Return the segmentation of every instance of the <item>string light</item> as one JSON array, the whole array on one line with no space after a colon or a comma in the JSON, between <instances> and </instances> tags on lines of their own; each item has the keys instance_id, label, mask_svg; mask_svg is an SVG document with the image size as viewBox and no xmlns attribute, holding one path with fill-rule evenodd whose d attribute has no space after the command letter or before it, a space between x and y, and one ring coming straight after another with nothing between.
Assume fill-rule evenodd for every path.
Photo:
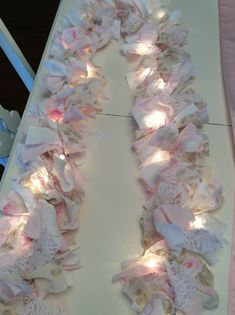
<instances>
[{"instance_id":1,"label":"string light","mask_svg":"<svg viewBox=\"0 0 235 315\"><path fill-rule=\"evenodd\" d=\"M155 87L159 90L163 90L165 88L166 84L163 79L160 78L160 79L156 81Z\"/></svg>"},{"instance_id":2,"label":"string light","mask_svg":"<svg viewBox=\"0 0 235 315\"><path fill-rule=\"evenodd\" d=\"M30 177L32 184L36 190L42 191L43 186L40 180L35 173L34 175L33 175Z\"/></svg>"},{"instance_id":3,"label":"string light","mask_svg":"<svg viewBox=\"0 0 235 315\"><path fill-rule=\"evenodd\" d=\"M135 47L136 53L143 56L144 55L151 55L156 49L156 48L153 44L152 42L146 41L147 42L137 43L136 42Z\"/></svg>"},{"instance_id":4,"label":"string light","mask_svg":"<svg viewBox=\"0 0 235 315\"><path fill-rule=\"evenodd\" d=\"M95 77L96 73L95 68L89 64L87 64L87 78L90 78Z\"/></svg>"},{"instance_id":5,"label":"string light","mask_svg":"<svg viewBox=\"0 0 235 315\"><path fill-rule=\"evenodd\" d=\"M157 266L157 264L156 260L152 259L149 259L146 264L148 266L146 267L153 268Z\"/></svg>"},{"instance_id":6,"label":"string light","mask_svg":"<svg viewBox=\"0 0 235 315\"><path fill-rule=\"evenodd\" d=\"M92 78L96 76L96 71L95 66L94 68L91 64L87 63L86 66L87 74L85 75L83 74L79 77L84 78Z\"/></svg>"},{"instance_id":7,"label":"string light","mask_svg":"<svg viewBox=\"0 0 235 315\"><path fill-rule=\"evenodd\" d=\"M153 20L158 23L161 23L165 21L168 17L168 13L166 9L164 8L160 8L156 10L153 13Z\"/></svg>"},{"instance_id":8,"label":"string light","mask_svg":"<svg viewBox=\"0 0 235 315\"><path fill-rule=\"evenodd\" d=\"M170 159L170 153L167 151L158 150L158 151L151 155L142 165L142 166L146 166L152 164L161 163L159 162L169 161Z\"/></svg>"},{"instance_id":9,"label":"string light","mask_svg":"<svg viewBox=\"0 0 235 315\"><path fill-rule=\"evenodd\" d=\"M44 191L45 190L45 186L49 181L48 175L47 171L45 167L42 167L35 173L30 176L30 181L25 185L30 188L33 193L40 193Z\"/></svg>"},{"instance_id":10,"label":"string light","mask_svg":"<svg viewBox=\"0 0 235 315\"><path fill-rule=\"evenodd\" d=\"M158 128L164 125L165 125L166 121L166 113L162 111L156 110L153 111L153 112L148 115L145 116L144 119L143 119L146 126L146 127L151 128Z\"/></svg>"},{"instance_id":11,"label":"string light","mask_svg":"<svg viewBox=\"0 0 235 315\"><path fill-rule=\"evenodd\" d=\"M142 81L144 80L153 73L152 69L150 68L145 68L141 73L139 76L139 80Z\"/></svg>"},{"instance_id":12,"label":"string light","mask_svg":"<svg viewBox=\"0 0 235 315\"><path fill-rule=\"evenodd\" d=\"M149 255L147 256L146 256L144 264L148 267L151 268L157 267L159 264L159 258L155 255Z\"/></svg>"},{"instance_id":13,"label":"string light","mask_svg":"<svg viewBox=\"0 0 235 315\"><path fill-rule=\"evenodd\" d=\"M149 68L145 68L142 73L141 75L146 76L150 75L151 73L152 75L153 70L152 72L151 68L147 67Z\"/></svg>"},{"instance_id":14,"label":"string light","mask_svg":"<svg viewBox=\"0 0 235 315\"><path fill-rule=\"evenodd\" d=\"M197 216L196 216L194 221L190 223L190 227L193 228L200 229L204 227L204 221L201 217Z\"/></svg>"}]
</instances>

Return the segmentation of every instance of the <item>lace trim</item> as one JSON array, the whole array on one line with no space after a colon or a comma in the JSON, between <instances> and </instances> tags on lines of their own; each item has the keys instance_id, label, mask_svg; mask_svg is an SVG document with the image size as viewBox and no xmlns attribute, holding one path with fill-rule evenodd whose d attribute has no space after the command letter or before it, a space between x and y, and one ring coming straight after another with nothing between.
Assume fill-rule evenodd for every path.
<instances>
[{"instance_id":1,"label":"lace trim","mask_svg":"<svg viewBox=\"0 0 235 315\"><path fill-rule=\"evenodd\" d=\"M167 265L167 272L171 283L174 289L175 296L174 301L174 302L176 309L183 311L187 309L192 300L196 297L196 288L193 277L192 276L190 271L182 266L183 265L178 265L174 263L175 264L169 265Z\"/></svg>"},{"instance_id":2,"label":"lace trim","mask_svg":"<svg viewBox=\"0 0 235 315\"><path fill-rule=\"evenodd\" d=\"M10 266L4 268L0 268L0 272L5 275L13 273L17 274L24 279L27 279L27 275L31 273L37 268L46 264L54 260L55 255L59 249L61 244L61 238L57 236L51 235L45 230L37 241L32 243L31 247L28 250L24 255L17 258L14 264Z\"/></svg>"},{"instance_id":3,"label":"lace trim","mask_svg":"<svg viewBox=\"0 0 235 315\"><path fill-rule=\"evenodd\" d=\"M19 315L68 315L68 314L65 308L61 306L57 306L50 303L46 301L42 300L36 300L32 301L23 308Z\"/></svg>"}]
</instances>

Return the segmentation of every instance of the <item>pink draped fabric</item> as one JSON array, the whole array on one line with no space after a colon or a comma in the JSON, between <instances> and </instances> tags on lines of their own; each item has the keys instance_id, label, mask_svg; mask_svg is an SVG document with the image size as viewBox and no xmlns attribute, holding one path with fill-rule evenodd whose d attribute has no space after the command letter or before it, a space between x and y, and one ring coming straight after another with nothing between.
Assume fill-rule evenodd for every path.
<instances>
[{"instance_id":1,"label":"pink draped fabric","mask_svg":"<svg viewBox=\"0 0 235 315\"><path fill-rule=\"evenodd\" d=\"M235 135L235 0L218 0L219 6L220 31L221 50L224 85L227 102L229 106L230 110L231 122L232 122L234 135Z\"/></svg>"},{"instance_id":2,"label":"pink draped fabric","mask_svg":"<svg viewBox=\"0 0 235 315\"><path fill-rule=\"evenodd\" d=\"M234 137L234 145L235 143L235 0L218 0L219 10L220 29L220 33L222 64L224 84L225 93L230 112L230 116ZM235 205L234 207L233 230L231 253L230 269L228 295L228 315L235 315ZM234 206L235 204L235 197L234 199Z\"/></svg>"}]
</instances>

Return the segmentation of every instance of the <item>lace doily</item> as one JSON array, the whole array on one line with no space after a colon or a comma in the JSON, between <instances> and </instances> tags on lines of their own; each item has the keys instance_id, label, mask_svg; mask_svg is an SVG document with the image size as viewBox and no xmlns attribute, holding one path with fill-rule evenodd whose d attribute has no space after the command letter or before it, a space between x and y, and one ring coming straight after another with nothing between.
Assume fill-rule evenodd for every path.
<instances>
[{"instance_id":1,"label":"lace doily","mask_svg":"<svg viewBox=\"0 0 235 315\"><path fill-rule=\"evenodd\" d=\"M25 306L22 310L19 315L68 315L68 314L65 308L61 306L57 306L50 303L46 301L42 300L34 300Z\"/></svg>"},{"instance_id":2,"label":"lace doily","mask_svg":"<svg viewBox=\"0 0 235 315\"><path fill-rule=\"evenodd\" d=\"M196 295L196 287L192 276L190 271L182 266L183 265L172 264L174 265L167 265L167 272L172 286L173 286L175 294L175 298L174 301L176 309L183 311L185 311L193 299L195 299Z\"/></svg>"}]
</instances>

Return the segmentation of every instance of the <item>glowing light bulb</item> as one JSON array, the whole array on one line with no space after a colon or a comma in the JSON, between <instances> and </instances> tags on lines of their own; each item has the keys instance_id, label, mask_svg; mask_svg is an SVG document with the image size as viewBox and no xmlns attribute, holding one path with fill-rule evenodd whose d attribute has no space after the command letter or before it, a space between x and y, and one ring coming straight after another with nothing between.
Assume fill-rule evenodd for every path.
<instances>
[{"instance_id":1,"label":"glowing light bulb","mask_svg":"<svg viewBox=\"0 0 235 315\"><path fill-rule=\"evenodd\" d=\"M168 13L166 9L164 8L160 8L156 10L153 13L153 20L158 23L162 23L163 22L167 19L168 15Z\"/></svg>"},{"instance_id":2,"label":"glowing light bulb","mask_svg":"<svg viewBox=\"0 0 235 315\"><path fill-rule=\"evenodd\" d=\"M95 77L96 73L95 68L88 64L87 65L87 78L90 78Z\"/></svg>"},{"instance_id":3,"label":"glowing light bulb","mask_svg":"<svg viewBox=\"0 0 235 315\"><path fill-rule=\"evenodd\" d=\"M45 167L42 167L35 173L30 176L30 182L27 186L31 189L33 193L40 193L44 191L45 189L45 183L46 185L49 181L48 175L47 171Z\"/></svg>"},{"instance_id":4,"label":"glowing light bulb","mask_svg":"<svg viewBox=\"0 0 235 315\"><path fill-rule=\"evenodd\" d=\"M162 90L165 88L166 84L163 79L159 79L156 83L156 85L157 89Z\"/></svg>"},{"instance_id":5,"label":"glowing light bulb","mask_svg":"<svg viewBox=\"0 0 235 315\"><path fill-rule=\"evenodd\" d=\"M148 164L152 164L165 161L168 160L170 160L170 155L168 151L163 151L159 150L150 157L149 162Z\"/></svg>"},{"instance_id":6,"label":"glowing light bulb","mask_svg":"<svg viewBox=\"0 0 235 315\"><path fill-rule=\"evenodd\" d=\"M96 69L91 65L87 63L86 66L87 74L85 75L83 74L79 77L84 78L91 78L96 76Z\"/></svg>"},{"instance_id":7,"label":"glowing light bulb","mask_svg":"<svg viewBox=\"0 0 235 315\"><path fill-rule=\"evenodd\" d=\"M190 227L193 228L200 229L204 227L204 221L201 217L197 216L196 216L194 221L190 223Z\"/></svg>"},{"instance_id":8,"label":"glowing light bulb","mask_svg":"<svg viewBox=\"0 0 235 315\"><path fill-rule=\"evenodd\" d=\"M48 183L49 181L48 173L45 167L42 167L39 172L39 174L42 179L44 183Z\"/></svg>"},{"instance_id":9,"label":"glowing light bulb","mask_svg":"<svg viewBox=\"0 0 235 315\"><path fill-rule=\"evenodd\" d=\"M156 260L152 259L149 259L151 260L147 261L146 265L150 268L153 268L157 266L157 264Z\"/></svg>"},{"instance_id":10,"label":"glowing light bulb","mask_svg":"<svg viewBox=\"0 0 235 315\"><path fill-rule=\"evenodd\" d=\"M42 189L42 184L39 178L38 179L36 174L35 174L30 177L30 178L33 185L37 190L41 191Z\"/></svg>"},{"instance_id":11,"label":"glowing light bulb","mask_svg":"<svg viewBox=\"0 0 235 315\"><path fill-rule=\"evenodd\" d=\"M135 45L135 49L136 53L142 56L145 55L149 55L153 54L156 50L156 48L153 44L153 43L149 41L145 41L147 42L137 43Z\"/></svg>"},{"instance_id":12,"label":"glowing light bulb","mask_svg":"<svg viewBox=\"0 0 235 315\"><path fill-rule=\"evenodd\" d=\"M144 55L147 51L148 53L148 50L146 46L144 44L140 43L139 43L137 48L137 52L138 52L142 55Z\"/></svg>"},{"instance_id":13,"label":"glowing light bulb","mask_svg":"<svg viewBox=\"0 0 235 315\"><path fill-rule=\"evenodd\" d=\"M151 128L158 128L164 125L165 125L166 121L166 113L162 111L156 110L150 114L145 116L144 119L143 119L146 126L146 127Z\"/></svg>"},{"instance_id":14,"label":"glowing light bulb","mask_svg":"<svg viewBox=\"0 0 235 315\"><path fill-rule=\"evenodd\" d=\"M58 157L62 160L65 160L65 156L66 155L62 154Z\"/></svg>"},{"instance_id":15,"label":"glowing light bulb","mask_svg":"<svg viewBox=\"0 0 235 315\"><path fill-rule=\"evenodd\" d=\"M149 68L145 68L142 73L143 76L147 76L151 74L152 72L151 68L147 67Z\"/></svg>"},{"instance_id":16,"label":"glowing light bulb","mask_svg":"<svg viewBox=\"0 0 235 315\"><path fill-rule=\"evenodd\" d=\"M148 267L150 268L154 268L154 267L158 266L159 262L159 258L155 255L149 255L147 256L146 256L144 264Z\"/></svg>"},{"instance_id":17,"label":"glowing light bulb","mask_svg":"<svg viewBox=\"0 0 235 315\"><path fill-rule=\"evenodd\" d=\"M163 162L171 160L170 159L170 153L168 151L164 151L158 150L152 154L142 163L140 167L144 167L149 165Z\"/></svg>"}]
</instances>

